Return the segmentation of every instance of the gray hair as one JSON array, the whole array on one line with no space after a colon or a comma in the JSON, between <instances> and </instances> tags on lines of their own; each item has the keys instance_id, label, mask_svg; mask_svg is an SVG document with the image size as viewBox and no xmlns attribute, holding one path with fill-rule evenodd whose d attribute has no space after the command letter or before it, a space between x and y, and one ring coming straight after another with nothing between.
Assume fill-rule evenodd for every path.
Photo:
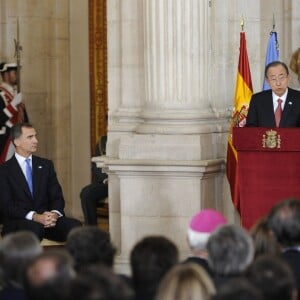
<instances>
[{"instance_id":1,"label":"gray hair","mask_svg":"<svg viewBox=\"0 0 300 300\"><path fill-rule=\"evenodd\" d=\"M207 248L209 256L208 259L209 265L216 275L226 276L231 275L236 275L241 273L249 266L253 259L254 255L254 247L253 242L250 235L242 228L236 225L224 225L216 230L210 237L207 244Z\"/></svg>"},{"instance_id":2,"label":"gray hair","mask_svg":"<svg viewBox=\"0 0 300 300\"><path fill-rule=\"evenodd\" d=\"M42 252L42 248L38 239L34 234L28 231L18 231L7 235L1 240L0 245L0 266L1 272L0 273L1 281L5 284L11 284L15 286L21 287L23 284L23 273L28 264L31 260Z\"/></svg>"}]
</instances>

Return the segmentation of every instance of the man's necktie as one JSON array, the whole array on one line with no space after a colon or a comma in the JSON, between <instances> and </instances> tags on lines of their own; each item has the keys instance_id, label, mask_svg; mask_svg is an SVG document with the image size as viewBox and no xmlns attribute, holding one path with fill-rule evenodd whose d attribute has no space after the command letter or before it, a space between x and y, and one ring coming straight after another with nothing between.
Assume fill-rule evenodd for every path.
<instances>
[{"instance_id":1,"label":"man's necktie","mask_svg":"<svg viewBox=\"0 0 300 300\"><path fill-rule=\"evenodd\" d=\"M280 122L282 113L282 110L281 103L284 102L280 99L277 100L278 104L277 107L275 111L275 115L276 127L279 127Z\"/></svg>"},{"instance_id":2,"label":"man's necktie","mask_svg":"<svg viewBox=\"0 0 300 300\"><path fill-rule=\"evenodd\" d=\"M28 158L25 160L26 164L26 177L29 188L31 192L32 195L33 192L32 177L32 169L30 163L30 159Z\"/></svg>"}]
</instances>

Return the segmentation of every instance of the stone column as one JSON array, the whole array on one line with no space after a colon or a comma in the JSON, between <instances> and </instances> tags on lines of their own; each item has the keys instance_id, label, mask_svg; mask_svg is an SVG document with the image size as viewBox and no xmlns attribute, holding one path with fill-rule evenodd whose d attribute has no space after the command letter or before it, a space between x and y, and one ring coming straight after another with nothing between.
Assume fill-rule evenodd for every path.
<instances>
[{"instance_id":1,"label":"stone column","mask_svg":"<svg viewBox=\"0 0 300 300\"><path fill-rule=\"evenodd\" d=\"M144 9L145 73L146 99L147 109L154 108L175 109L183 106L187 109L195 107L198 108L203 108L207 105L203 100L207 95L207 81L208 83L207 70L208 64L201 64L204 61L208 62L209 58L208 43L208 27L200 25L208 23L208 7L206 1L154 1L144 0Z\"/></svg>"},{"instance_id":2,"label":"stone column","mask_svg":"<svg viewBox=\"0 0 300 300\"><path fill-rule=\"evenodd\" d=\"M210 94L210 61L211 57L209 39L209 1L180 0L164 1L159 0L125 1L108 2L109 51L109 99L114 99L110 106L108 141L107 151L108 159L104 164L109 174L109 195L110 231L114 242L119 250L118 263L127 265L131 249L140 238L150 234L162 234L175 241L183 256L189 253L185 238L188 221L193 214L204 207L213 207L223 211L223 200L224 157L228 125L228 114L224 108L217 110L212 104ZM120 12L120 19L116 18L118 8ZM116 51L117 46L121 46L121 52ZM118 37L121 41L121 45L116 43ZM103 161L98 164L103 166Z\"/></svg>"}]
</instances>

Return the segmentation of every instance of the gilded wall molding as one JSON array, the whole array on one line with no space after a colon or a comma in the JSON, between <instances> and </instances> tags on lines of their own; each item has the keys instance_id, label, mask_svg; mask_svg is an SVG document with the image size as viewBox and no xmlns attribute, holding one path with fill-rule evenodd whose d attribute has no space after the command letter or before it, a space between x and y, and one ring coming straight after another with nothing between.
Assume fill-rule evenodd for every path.
<instances>
[{"instance_id":1,"label":"gilded wall molding","mask_svg":"<svg viewBox=\"0 0 300 300\"><path fill-rule=\"evenodd\" d=\"M106 0L89 0L89 54L90 76L90 93L91 135L91 144L92 154L94 154L95 146L98 141L100 136L107 134L107 112L108 108L107 99L107 23Z\"/></svg>"}]
</instances>

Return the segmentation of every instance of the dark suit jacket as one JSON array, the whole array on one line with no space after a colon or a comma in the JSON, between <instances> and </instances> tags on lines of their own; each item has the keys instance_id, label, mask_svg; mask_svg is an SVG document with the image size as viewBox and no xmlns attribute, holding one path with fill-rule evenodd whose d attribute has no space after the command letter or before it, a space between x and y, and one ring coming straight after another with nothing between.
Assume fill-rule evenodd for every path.
<instances>
[{"instance_id":1,"label":"dark suit jacket","mask_svg":"<svg viewBox=\"0 0 300 300\"><path fill-rule=\"evenodd\" d=\"M260 92L253 95L251 99L248 113L246 123L246 127L276 127L274 111L272 96L272 90L268 90L266 91ZM288 92L279 127L300 127L300 92L292 89L288 88Z\"/></svg>"},{"instance_id":2,"label":"dark suit jacket","mask_svg":"<svg viewBox=\"0 0 300 300\"><path fill-rule=\"evenodd\" d=\"M283 259L286 261L291 268L294 274L298 291L298 299L300 299L300 252L296 250L290 249L291 250L284 251L282 254Z\"/></svg>"},{"instance_id":3,"label":"dark suit jacket","mask_svg":"<svg viewBox=\"0 0 300 300\"><path fill-rule=\"evenodd\" d=\"M62 213L64 213L64 200L62 190L57 178L54 168L53 163L49 160L32 155L33 192L33 197L31 194L25 177L14 155L12 158L0 166L0 195L1 211L3 215L4 225L6 220L10 220L25 219L26 214L30 211L34 210L38 213L42 213L45 211L57 210Z\"/></svg>"},{"instance_id":4,"label":"dark suit jacket","mask_svg":"<svg viewBox=\"0 0 300 300\"><path fill-rule=\"evenodd\" d=\"M11 285L9 285L0 290L0 300L24 300L26 299L25 295L25 291L21 288L18 288Z\"/></svg>"},{"instance_id":5,"label":"dark suit jacket","mask_svg":"<svg viewBox=\"0 0 300 300\"><path fill-rule=\"evenodd\" d=\"M207 273L212 277L213 277L213 273L209 266L207 259L202 258L197 256L190 256L182 263L195 263L199 265L203 268L204 268Z\"/></svg>"}]
</instances>

